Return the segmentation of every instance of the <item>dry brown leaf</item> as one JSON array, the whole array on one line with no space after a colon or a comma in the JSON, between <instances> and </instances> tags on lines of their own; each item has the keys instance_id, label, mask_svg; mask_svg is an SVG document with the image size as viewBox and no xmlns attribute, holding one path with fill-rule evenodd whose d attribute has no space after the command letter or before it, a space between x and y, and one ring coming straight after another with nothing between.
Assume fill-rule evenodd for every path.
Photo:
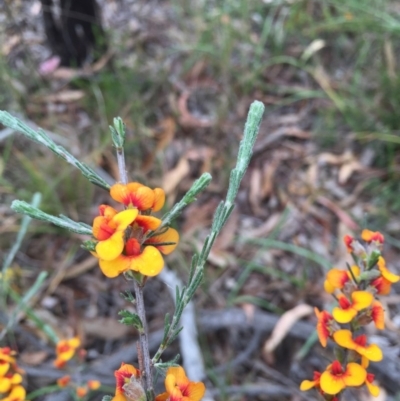
<instances>
[{"instance_id":1,"label":"dry brown leaf","mask_svg":"<svg viewBox=\"0 0 400 401\"><path fill-rule=\"evenodd\" d=\"M338 178L339 183L342 184L346 184L348 180L352 175L353 173L357 171L363 170L365 169L358 160L354 160L343 164L339 171Z\"/></svg>"},{"instance_id":2,"label":"dry brown leaf","mask_svg":"<svg viewBox=\"0 0 400 401\"><path fill-rule=\"evenodd\" d=\"M81 322L83 333L84 331L85 336L92 336L97 338L106 339L118 339L126 335L131 329L128 327L119 323L117 319L105 317L98 317L93 319L85 319Z\"/></svg>"},{"instance_id":3,"label":"dry brown leaf","mask_svg":"<svg viewBox=\"0 0 400 401\"><path fill-rule=\"evenodd\" d=\"M172 193L183 179L189 174L190 170L189 162L188 161L187 156L183 156L179 161L175 168L165 174L163 180L162 186L166 194L167 195Z\"/></svg>"},{"instance_id":4,"label":"dry brown leaf","mask_svg":"<svg viewBox=\"0 0 400 401\"><path fill-rule=\"evenodd\" d=\"M337 203L334 202L326 197L320 196L318 196L316 200L318 200L316 201L330 210L338 217L340 221L344 223L349 229L354 231L359 230L359 225L353 220L349 214L339 207Z\"/></svg>"},{"instance_id":5,"label":"dry brown leaf","mask_svg":"<svg viewBox=\"0 0 400 401\"><path fill-rule=\"evenodd\" d=\"M260 168L256 168L251 171L250 180L249 202L252 208L255 215L259 215L261 211L260 203L261 201L261 192L262 174Z\"/></svg>"},{"instance_id":6,"label":"dry brown leaf","mask_svg":"<svg viewBox=\"0 0 400 401\"><path fill-rule=\"evenodd\" d=\"M280 318L276 324L269 338L264 345L263 350L263 356L267 363L271 364L274 360L273 352L286 336L287 334L296 322L304 317L309 315L313 313L313 308L309 305L305 304L301 304L284 313Z\"/></svg>"},{"instance_id":7,"label":"dry brown leaf","mask_svg":"<svg viewBox=\"0 0 400 401\"><path fill-rule=\"evenodd\" d=\"M47 351L37 351L35 352L22 352L19 356L19 358L23 363L34 366L39 365L47 359L48 355L49 355Z\"/></svg>"},{"instance_id":8,"label":"dry brown leaf","mask_svg":"<svg viewBox=\"0 0 400 401\"><path fill-rule=\"evenodd\" d=\"M41 102L53 102L68 103L77 101L81 99L85 96L85 92L81 90L64 90L57 93L45 95L35 99Z\"/></svg>"}]
</instances>

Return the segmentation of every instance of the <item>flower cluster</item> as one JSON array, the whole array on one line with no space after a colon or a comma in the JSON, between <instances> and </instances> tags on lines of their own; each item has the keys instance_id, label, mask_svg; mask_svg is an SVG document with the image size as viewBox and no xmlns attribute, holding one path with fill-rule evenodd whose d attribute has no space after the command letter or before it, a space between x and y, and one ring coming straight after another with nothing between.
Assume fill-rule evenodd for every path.
<instances>
[{"instance_id":1,"label":"flower cluster","mask_svg":"<svg viewBox=\"0 0 400 401\"><path fill-rule=\"evenodd\" d=\"M167 372L165 380L165 390L167 391L155 397L155 401L200 401L203 397L205 393L205 385L201 382L191 382L186 376L184 369L180 366L176 367L170 367ZM115 372L116 384L116 391L112 401L128 401L132 400L139 401L145 401L146 397L145 392L140 382L141 375L139 370L131 365L122 363L120 368Z\"/></svg>"},{"instance_id":2,"label":"flower cluster","mask_svg":"<svg viewBox=\"0 0 400 401\"><path fill-rule=\"evenodd\" d=\"M112 278L124 272L131 271L139 273L145 276L154 276L160 273L164 264L162 254L169 254L175 249L179 240L179 235L176 230L169 228L159 231L162 221L150 214L158 211L163 207L165 200L165 195L163 190L159 188L152 189L136 182L131 182L126 185L118 183L111 187L110 194L114 200L124 205L126 209L120 212L108 205L100 205L99 210L100 214L93 220L93 235L97 242L92 253L99 259L99 264L102 271L107 277Z\"/></svg>"},{"instance_id":3,"label":"flower cluster","mask_svg":"<svg viewBox=\"0 0 400 401\"><path fill-rule=\"evenodd\" d=\"M84 398L90 391L94 391L99 389L101 385L101 382L97 380L88 380L86 384L84 385L77 385L72 382L71 381L71 377L68 375L62 377L57 380L57 385L61 388L71 387L74 391L78 399Z\"/></svg>"},{"instance_id":4,"label":"flower cluster","mask_svg":"<svg viewBox=\"0 0 400 401\"><path fill-rule=\"evenodd\" d=\"M374 298L378 295L384 295L390 293L391 285L399 280L400 276L394 274L387 269L385 260L382 256L384 237L381 233L364 230L361 235L364 245L349 235L344 237L345 244L355 263L346 270L332 269L327 274L324 286L325 290L334 296L338 304L331 312L315 310L317 321L317 332L321 345L325 347L329 338L333 340L338 348L337 359L327 366L324 372L314 372L313 380L306 380L301 383L300 389L304 391L314 388L318 389L325 399L331 401L338 401L342 391L347 387L357 387L365 385L373 396L377 396L380 388L374 384L374 375L366 371L370 362L377 362L382 360L383 356L381 349L375 344L368 344L367 336L359 331L368 323L373 322L377 329L384 330L384 311L381 303Z\"/></svg>"},{"instance_id":5,"label":"flower cluster","mask_svg":"<svg viewBox=\"0 0 400 401\"><path fill-rule=\"evenodd\" d=\"M0 401L24 401L26 396L26 391L22 384L23 379L22 376L23 371L17 366L15 358L15 352L8 347L3 347L5 348L0 348Z\"/></svg>"}]
</instances>

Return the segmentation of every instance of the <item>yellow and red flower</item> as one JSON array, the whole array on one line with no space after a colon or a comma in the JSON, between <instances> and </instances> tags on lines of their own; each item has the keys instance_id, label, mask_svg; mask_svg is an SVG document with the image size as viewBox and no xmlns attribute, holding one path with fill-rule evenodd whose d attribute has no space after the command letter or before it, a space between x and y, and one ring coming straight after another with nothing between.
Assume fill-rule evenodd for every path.
<instances>
[{"instance_id":1,"label":"yellow and red flower","mask_svg":"<svg viewBox=\"0 0 400 401\"><path fill-rule=\"evenodd\" d=\"M57 385L62 388L66 387L71 381L71 376L67 375L62 377L58 379L57 380Z\"/></svg>"},{"instance_id":2,"label":"yellow and red flower","mask_svg":"<svg viewBox=\"0 0 400 401\"><path fill-rule=\"evenodd\" d=\"M181 367L170 367L167 372L165 380L165 384L166 392L161 394L156 397L156 401L163 401L167 400L172 401L200 401L203 397L205 393L205 385L201 382L191 382L186 376L184 369Z\"/></svg>"},{"instance_id":3,"label":"yellow and red flower","mask_svg":"<svg viewBox=\"0 0 400 401\"><path fill-rule=\"evenodd\" d=\"M377 362L382 360L383 356L381 349L375 344L367 345L367 338L365 334L358 336L353 339L352 334L350 330L343 329L337 331L333 334L333 338L336 343L340 346L347 349L353 350L362 356L366 358L371 361Z\"/></svg>"},{"instance_id":4,"label":"yellow and red flower","mask_svg":"<svg viewBox=\"0 0 400 401\"><path fill-rule=\"evenodd\" d=\"M120 183L115 184L111 187L110 192L111 197L116 201L121 203L128 207L133 207L138 209L141 211L146 211L150 209L155 212L160 210L163 206L165 202L165 192L160 188L151 189L137 182L132 182L125 185Z\"/></svg>"},{"instance_id":5,"label":"yellow and red flower","mask_svg":"<svg viewBox=\"0 0 400 401\"><path fill-rule=\"evenodd\" d=\"M22 383L22 376L18 373L13 373L9 372L5 374L0 376L0 393L6 393L12 390L13 386L17 385L21 383Z\"/></svg>"},{"instance_id":6,"label":"yellow and red flower","mask_svg":"<svg viewBox=\"0 0 400 401\"><path fill-rule=\"evenodd\" d=\"M392 283L384 277L382 276L375 279L371 282L371 286L376 290L378 295L388 295L390 292Z\"/></svg>"},{"instance_id":7,"label":"yellow and red flower","mask_svg":"<svg viewBox=\"0 0 400 401\"><path fill-rule=\"evenodd\" d=\"M341 294L338 296L338 300L339 306L333 309L332 314L335 320L339 323L348 323L356 316L358 312L368 307L372 304L374 298L372 294L366 291L354 291L351 295L351 302L345 295Z\"/></svg>"},{"instance_id":8,"label":"yellow and red flower","mask_svg":"<svg viewBox=\"0 0 400 401\"><path fill-rule=\"evenodd\" d=\"M87 386L90 390L95 391L93 390L98 390L100 387L101 386L101 382L97 380L90 380L87 382Z\"/></svg>"},{"instance_id":9,"label":"yellow and red flower","mask_svg":"<svg viewBox=\"0 0 400 401\"><path fill-rule=\"evenodd\" d=\"M348 282L353 280L352 273L354 277L358 277L360 274L360 268L354 264L351 268L352 275L349 271L337 269L335 268L330 270L327 274L326 279L324 283L324 288L327 293L333 293L336 289L341 290Z\"/></svg>"},{"instance_id":10,"label":"yellow and red flower","mask_svg":"<svg viewBox=\"0 0 400 401\"><path fill-rule=\"evenodd\" d=\"M336 395L347 387L361 386L365 381L367 376L367 372L361 365L352 362L347 364L345 368L341 365L339 361L335 360L332 364L330 364L320 377L320 388L325 394Z\"/></svg>"},{"instance_id":11,"label":"yellow and red flower","mask_svg":"<svg viewBox=\"0 0 400 401\"><path fill-rule=\"evenodd\" d=\"M383 244L384 240L384 235L379 232L374 232L370 230L366 229L364 229L361 234L361 238L367 243L376 242L380 244Z\"/></svg>"},{"instance_id":12,"label":"yellow and red flower","mask_svg":"<svg viewBox=\"0 0 400 401\"><path fill-rule=\"evenodd\" d=\"M133 366L133 365L122 363L119 369L114 372L116 380L116 390L115 395L111 401L127 401L124 391L124 386L130 382L132 377L136 378L140 378L140 371Z\"/></svg>"},{"instance_id":13,"label":"yellow and red flower","mask_svg":"<svg viewBox=\"0 0 400 401\"><path fill-rule=\"evenodd\" d=\"M60 340L56 346L56 359L54 362L55 367L60 368L64 367L67 361L69 361L75 354L76 350L80 347L81 343L79 337L74 337L67 340Z\"/></svg>"},{"instance_id":14,"label":"yellow and red flower","mask_svg":"<svg viewBox=\"0 0 400 401\"><path fill-rule=\"evenodd\" d=\"M122 252L124 248L125 240L124 242L125 231L130 224L135 220L139 213L137 209L129 209L118 213L116 210L109 206L103 205L99 206L100 214L101 215L96 217L93 222L93 236L99 241L95 248L98 256L103 260L109 261L118 257Z\"/></svg>"},{"instance_id":15,"label":"yellow and red flower","mask_svg":"<svg viewBox=\"0 0 400 401\"><path fill-rule=\"evenodd\" d=\"M119 256L112 260L105 260L100 257L99 264L102 271L106 276L111 278L129 270L135 271L147 276L154 276L160 273L164 265L164 261L161 253L168 254L175 249L179 241L179 234L175 229L169 228L162 234L156 235L143 240L142 239L148 232L156 230L161 224L161 220L151 216L137 216L132 225L132 237L126 240L124 251Z\"/></svg>"}]
</instances>

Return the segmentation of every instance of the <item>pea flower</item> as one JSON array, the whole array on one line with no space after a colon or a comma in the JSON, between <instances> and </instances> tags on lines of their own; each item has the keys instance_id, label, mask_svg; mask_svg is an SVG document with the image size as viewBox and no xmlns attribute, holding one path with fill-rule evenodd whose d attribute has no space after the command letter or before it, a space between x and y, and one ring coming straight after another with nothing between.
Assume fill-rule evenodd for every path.
<instances>
[{"instance_id":1,"label":"pea flower","mask_svg":"<svg viewBox=\"0 0 400 401\"><path fill-rule=\"evenodd\" d=\"M76 350L80 347L81 343L79 337L74 337L67 340L60 340L56 346L56 354L57 356L54 362L55 367L60 368L64 367L67 361L69 361L75 354Z\"/></svg>"},{"instance_id":2,"label":"pea flower","mask_svg":"<svg viewBox=\"0 0 400 401\"><path fill-rule=\"evenodd\" d=\"M359 364L352 362L348 363L344 369L339 361L335 360L332 364L328 365L327 369L321 374L320 383L321 390L326 394L335 395L347 387L360 386L365 382L367 375L366 370Z\"/></svg>"},{"instance_id":3,"label":"pea flower","mask_svg":"<svg viewBox=\"0 0 400 401\"><path fill-rule=\"evenodd\" d=\"M384 277L382 276L375 279L371 282L371 286L375 289L378 295L388 295L390 292L392 283Z\"/></svg>"},{"instance_id":4,"label":"pea flower","mask_svg":"<svg viewBox=\"0 0 400 401\"><path fill-rule=\"evenodd\" d=\"M338 300L339 306L333 309L332 314L335 320L339 323L348 323L356 316L358 312L368 307L372 304L373 300L373 296L371 293L364 291L354 291L351 295L351 301L348 300L347 297L342 294L338 296Z\"/></svg>"},{"instance_id":5,"label":"pea flower","mask_svg":"<svg viewBox=\"0 0 400 401\"><path fill-rule=\"evenodd\" d=\"M325 282L324 283L324 288L327 293L333 293L336 289L340 290L349 282L353 281L352 273L354 277L358 277L360 274L360 268L354 265L351 268L352 275L349 271L337 269L332 269L327 273Z\"/></svg>"},{"instance_id":6,"label":"pea flower","mask_svg":"<svg viewBox=\"0 0 400 401\"><path fill-rule=\"evenodd\" d=\"M131 182L126 185L119 183L113 185L110 190L110 195L114 200L123 204L128 207L133 207L138 209L141 211L145 211L150 209L155 212L160 210L163 206L165 202L165 192L160 188L151 189L137 182Z\"/></svg>"},{"instance_id":7,"label":"pea flower","mask_svg":"<svg viewBox=\"0 0 400 401\"><path fill-rule=\"evenodd\" d=\"M103 260L109 261L114 259L122 253L125 243L124 239L125 231L130 224L134 221L138 214L138 209L129 209L118 213L116 210L109 206L102 205L99 207L100 215L96 217L93 222L93 236L99 241L95 248L98 256Z\"/></svg>"},{"instance_id":8,"label":"pea flower","mask_svg":"<svg viewBox=\"0 0 400 401\"><path fill-rule=\"evenodd\" d=\"M163 233L143 239L150 231L154 231L161 225L162 221L154 217L141 215L137 216L131 227L131 233L132 237L126 240L125 246L123 252L116 258L112 260L105 260L100 257L99 264L102 271L107 277L111 278L115 277L124 272L131 270L140 273L146 276L154 276L160 273L164 265L162 254L169 254L175 249L179 241L179 234L175 229L169 228Z\"/></svg>"},{"instance_id":9,"label":"pea flower","mask_svg":"<svg viewBox=\"0 0 400 401\"><path fill-rule=\"evenodd\" d=\"M348 252L350 253L354 251L353 242L355 241L353 237L349 235L345 235L343 239L346 246Z\"/></svg>"},{"instance_id":10,"label":"pea flower","mask_svg":"<svg viewBox=\"0 0 400 401\"><path fill-rule=\"evenodd\" d=\"M66 387L71 381L71 377L68 375L62 377L58 379L57 380L57 385L62 388Z\"/></svg>"},{"instance_id":11,"label":"pea flower","mask_svg":"<svg viewBox=\"0 0 400 401\"><path fill-rule=\"evenodd\" d=\"M369 311L368 310L368 315L370 318L374 323L376 328L380 330L384 330L384 310L381 303L378 301L374 301Z\"/></svg>"},{"instance_id":12,"label":"pea flower","mask_svg":"<svg viewBox=\"0 0 400 401\"><path fill-rule=\"evenodd\" d=\"M366 229L364 229L361 234L361 238L367 243L376 242L380 244L383 244L384 240L384 235L379 232L374 232L370 230Z\"/></svg>"},{"instance_id":13,"label":"pea flower","mask_svg":"<svg viewBox=\"0 0 400 401\"><path fill-rule=\"evenodd\" d=\"M356 351L357 353L371 361L377 362L383 360L383 355L381 349L375 344L367 345L367 340L366 335L362 335L358 336L353 339L351 331L346 329L342 329L337 331L333 334L333 338L336 343L340 346L344 348Z\"/></svg>"},{"instance_id":14,"label":"pea flower","mask_svg":"<svg viewBox=\"0 0 400 401\"><path fill-rule=\"evenodd\" d=\"M1 376L0 377L0 393L5 393L10 391L13 387L14 386L19 384L22 383L22 376L18 373L7 373Z\"/></svg>"},{"instance_id":15,"label":"pea flower","mask_svg":"<svg viewBox=\"0 0 400 401\"><path fill-rule=\"evenodd\" d=\"M335 330L335 326L337 326L331 314L326 311L319 311L316 307L314 310L318 320L317 327L317 332L320 342L323 347L326 347L327 343L327 340L332 334Z\"/></svg>"},{"instance_id":16,"label":"pea flower","mask_svg":"<svg viewBox=\"0 0 400 401\"><path fill-rule=\"evenodd\" d=\"M183 368L179 366L180 367L170 367L167 372L165 380L165 384L166 392L161 394L156 397L156 401L200 401L205 393L205 385L201 382L191 382L186 376L185 372Z\"/></svg>"},{"instance_id":17,"label":"pea flower","mask_svg":"<svg viewBox=\"0 0 400 401\"><path fill-rule=\"evenodd\" d=\"M23 386L19 385L15 385L17 386L13 386L9 395L4 398L1 399L1 401L25 401L26 395L26 391Z\"/></svg>"},{"instance_id":18,"label":"pea flower","mask_svg":"<svg viewBox=\"0 0 400 401\"><path fill-rule=\"evenodd\" d=\"M125 394L125 386L131 383L131 378L136 379L140 378L140 371L133 366L133 365L122 363L119 369L114 372L116 380L116 390L115 395L111 401L127 401Z\"/></svg>"}]
</instances>

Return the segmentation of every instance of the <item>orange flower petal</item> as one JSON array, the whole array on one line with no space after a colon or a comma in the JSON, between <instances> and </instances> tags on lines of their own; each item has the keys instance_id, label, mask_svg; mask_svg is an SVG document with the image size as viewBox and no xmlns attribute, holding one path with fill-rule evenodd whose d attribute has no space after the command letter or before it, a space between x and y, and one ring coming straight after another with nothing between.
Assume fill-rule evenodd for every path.
<instances>
[{"instance_id":1,"label":"orange flower petal","mask_svg":"<svg viewBox=\"0 0 400 401\"><path fill-rule=\"evenodd\" d=\"M152 189L141 184L137 183L130 183L125 185L118 183L111 187L110 192L111 197L115 200L124 204L127 206L133 206L141 210L145 210L149 209L153 206L155 199L155 195Z\"/></svg>"},{"instance_id":2,"label":"orange flower petal","mask_svg":"<svg viewBox=\"0 0 400 401\"><path fill-rule=\"evenodd\" d=\"M343 380L346 386L359 386L365 382L367 374L366 370L360 365L356 363L350 362L352 363L348 363L346 368L346 372L343 376Z\"/></svg>"},{"instance_id":3,"label":"orange flower petal","mask_svg":"<svg viewBox=\"0 0 400 401\"><path fill-rule=\"evenodd\" d=\"M130 269L136 271L137 271L146 276L155 276L160 273L164 266L164 261L162 256L160 252L155 247L151 246L146 246L141 254L136 256L130 256Z\"/></svg>"},{"instance_id":4,"label":"orange flower petal","mask_svg":"<svg viewBox=\"0 0 400 401\"><path fill-rule=\"evenodd\" d=\"M143 229L143 232L151 231L155 231L161 224L163 222L159 219L155 217L151 216L140 215L136 217L135 222L136 223Z\"/></svg>"},{"instance_id":5,"label":"orange flower petal","mask_svg":"<svg viewBox=\"0 0 400 401\"><path fill-rule=\"evenodd\" d=\"M331 284L328 280L325 280L323 286L324 284L324 290L329 294L335 293L334 292L336 288L332 285Z\"/></svg>"},{"instance_id":6,"label":"orange flower petal","mask_svg":"<svg viewBox=\"0 0 400 401\"><path fill-rule=\"evenodd\" d=\"M200 401L203 397L205 393L205 387L204 383L200 382L189 382L189 383L182 393L192 401Z\"/></svg>"},{"instance_id":7,"label":"orange flower petal","mask_svg":"<svg viewBox=\"0 0 400 401\"><path fill-rule=\"evenodd\" d=\"M384 310L382 304L378 301L374 301L372 305L371 312L371 317L377 329L382 330L384 329L384 320L385 322L384 314Z\"/></svg>"},{"instance_id":8,"label":"orange flower petal","mask_svg":"<svg viewBox=\"0 0 400 401\"><path fill-rule=\"evenodd\" d=\"M154 195L154 202L152 208L154 212L161 210L164 205L165 201L165 193L163 189L159 188L155 188L153 191Z\"/></svg>"},{"instance_id":9,"label":"orange flower petal","mask_svg":"<svg viewBox=\"0 0 400 401\"><path fill-rule=\"evenodd\" d=\"M175 386L181 387L185 387L189 384L189 380L186 376L185 372L183 368L179 366L180 367L170 367L167 372L167 374L165 380L165 386L166 390L168 393L172 393L175 388Z\"/></svg>"},{"instance_id":10,"label":"orange flower petal","mask_svg":"<svg viewBox=\"0 0 400 401\"><path fill-rule=\"evenodd\" d=\"M345 283L349 281L349 276L347 271L343 270L335 269L331 269L327 274L326 279L330 284L330 285L336 289L341 289L344 287Z\"/></svg>"},{"instance_id":11,"label":"orange flower petal","mask_svg":"<svg viewBox=\"0 0 400 401\"><path fill-rule=\"evenodd\" d=\"M153 245L164 254L167 255L174 251L178 244L179 240L179 234L175 229L171 228L169 228L165 233L148 238L144 243ZM157 245L157 243L168 243L166 242L170 242L175 243L172 245Z\"/></svg>"},{"instance_id":12,"label":"orange flower petal","mask_svg":"<svg viewBox=\"0 0 400 401\"><path fill-rule=\"evenodd\" d=\"M89 380L87 383L88 388L91 390L96 390L100 388L101 384L101 382L97 380Z\"/></svg>"},{"instance_id":13,"label":"orange flower petal","mask_svg":"<svg viewBox=\"0 0 400 401\"><path fill-rule=\"evenodd\" d=\"M155 401L167 401L169 397L169 394L166 392L165 392L161 394L156 396Z\"/></svg>"}]
</instances>

